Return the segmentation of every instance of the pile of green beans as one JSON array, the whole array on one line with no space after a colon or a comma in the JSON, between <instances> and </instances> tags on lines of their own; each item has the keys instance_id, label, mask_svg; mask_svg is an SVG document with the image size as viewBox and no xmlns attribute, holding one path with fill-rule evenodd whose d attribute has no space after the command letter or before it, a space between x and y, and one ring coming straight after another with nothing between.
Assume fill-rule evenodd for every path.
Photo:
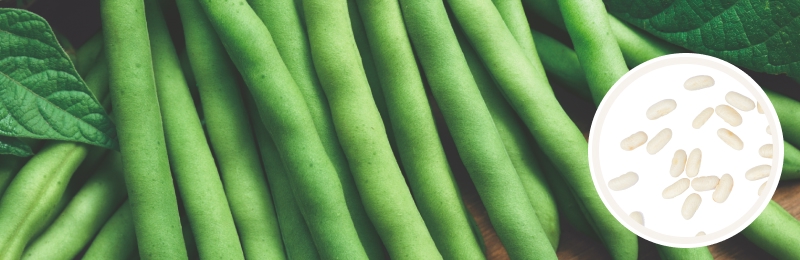
<instances>
[{"instance_id":1,"label":"pile of green beans","mask_svg":"<svg viewBox=\"0 0 800 260\"><path fill-rule=\"evenodd\" d=\"M178 0L174 3L151 0L100 0L101 30L82 44L73 57L75 68L99 103L108 111L117 129L119 151L70 142L23 139L35 152L29 159L0 154L0 259L490 259L506 255L512 259L557 259L575 236L561 232L571 228L602 244L613 259L637 259L642 241L613 217L596 190L590 173L587 140L565 111L568 104L556 98L554 87L562 87L587 103L599 104L612 85L633 67L654 58L686 50L667 43L608 14L601 0ZM800 221L773 200L741 235L779 259L800 259ZM782 183L800 179L800 100L766 89L781 122L785 139ZM660 259L714 259L708 247L678 248L655 245ZM568 46L550 35L531 29L532 14L560 30ZM488 218L476 224L475 204L482 203ZM501 244L498 251L485 251L494 234ZM478 192L475 202L462 196L463 191ZM452 138L454 149L442 143Z\"/></svg>"}]
</instances>

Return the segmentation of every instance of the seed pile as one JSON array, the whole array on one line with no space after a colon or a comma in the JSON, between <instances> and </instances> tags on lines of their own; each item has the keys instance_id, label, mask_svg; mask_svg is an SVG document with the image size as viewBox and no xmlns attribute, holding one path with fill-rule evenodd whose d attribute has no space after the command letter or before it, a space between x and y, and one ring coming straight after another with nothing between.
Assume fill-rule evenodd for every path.
<instances>
[{"instance_id":1,"label":"seed pile","mask_svg":"<svg viewBox=\"0 0 800 260\"><path fill-rule=\"evenodd\" d=\"M687 175L668 185L662 192L662 198L667 199L672 199L681 195L691 188L693 192L685 198L681 211L682 217L686 220L692 219L703 201L701 194L712 190L711 199L715 202L724 204L734 187L734 180L731 174L725 173L720 176L704 174L700 176L700 168L702 160L702 150L694 147L689 154L681 149L674 151L669 170L670 177L679 178L684 171ZM708 107L699 112L691 123L694 129L700 130L707 121L715 114L732 128L718 128L717 133L720 140L729 147L737 151L743 150L745 144L740 137L731 130L745 123L741 114L756 109L760 115L764 113L761 104L755 102L743 94L730 90L725 96L726 104L719 104L715 107ZM648 140L648 134L643 131L639 131L623 139L620 144L621 148L626 151L632 151L646 144L647 154L654 155L661 151L672 139L673 131L669 128L664 128ZM678 107L678 103L673 99L665 99L655 103L648 108L645 115L649 120L657 120L669 114ZM635 186L640 176L633 172L628 172L610 180L608 184L609 188L615 191L620 191ZM706 75L701 75L688 78L683 85L685 89L691 91L697 91L714 86L715 82L713 77ZM747 180L754 181L760 180L768 177L771 171L771 165L764 165L756 166L742 173ZM759 156L765 158L772 158L773 144L765 144L758 149ZM644 225L644 217L642 211L634 211L628 215L639 224ZM759 197L765 193L766 182L758 190ZM701 230L696 236L706 235ZM768 125L766 133L771 134Z\"/></svg>"}]
</instances>

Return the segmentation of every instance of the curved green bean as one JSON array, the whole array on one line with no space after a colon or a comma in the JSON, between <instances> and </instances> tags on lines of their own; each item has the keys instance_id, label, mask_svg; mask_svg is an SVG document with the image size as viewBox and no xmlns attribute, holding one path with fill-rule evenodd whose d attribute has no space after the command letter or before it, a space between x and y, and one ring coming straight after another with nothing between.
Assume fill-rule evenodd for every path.
<instances>
[{"instance_id":1,"label":"curved green bean","mask_svg":"<svg viewBox=\"0 0 800 260\"><path fill-rule=\"evenodd\" d=\"M126 200L105 223L102 227L97 235L92 241L82 259L87 260L127 259L136 253L137 245L137 240L134 228L134 221L131 208Z\"/></svg>"},{"instance_id":2,"label":"curved green bean","mask_svg":"<svg viewBox=\"0 0 800 260\"><path fill-rule=\"evenodd\" d=\"M576 94L585 100L592 101L592 96L585 75L581 67L576 53L572 49L553 38L547 35L537 31L532 31L532 35L534 36L536 49L539 55L542 64L550 79L556 79L561 84L558 86L565 86L570 91Z\"/></svg>"},{"instance_id":3,"label":"curved green bean","mask_svg":"<svg viewBox=\"0 0 800 260\"><path fill-rule=\"evenodd\" d=\"M287 255L289 259L307 259L312 260L320 258L308 228L301 213L299 208L296 204L286 175L287 171L280 159L280 156L264 125L260 123L260 119L253 103L252 98L245 98L248 104L248 108L253 126L253 130L257 140L261 157L274 203L283 242Z\"/></svg>"},{"instance_id":4,"label":"curved green bean","mask_svg":"<svg viewBox=\"0 0 800 260\"><path fill-rule=\"evenodd\" d=\"M150 37L158 98L162 116L167 149L170 162L188 219L195 237L199 254L202 258L217 259L244 259L242 248L219 174L188 87L182 72L181 67L162 13L157 0L145 0L148 30Z\"/></svg>"},{"instance_id":5,"label":"curved green bean","mask_svg":"<svg viewBox=\"0 0 800 260\"><path fill-rule=\"evenodd\" d=\"M303 2L313 61L319 78L330 105L336 131L349 164L367 213L385 244L390 257L396 259L440 259L441 257L406 184L388 140L383 123L370 91L368 82L361 63L347 12L347 4L346 0L334 1L326 1L304 0Z\"/></svg>"},{"instance_id":6,"label":"curved green bean","mask_svg":"<svg viewBox=\"0 0 800 260\"><path fill-rule=\"evenodd\" d=\"M511 258L555 259L556 255L537 218L535 212L494 124L490 113L472 76L442 2L430 0L402 0L401 5L410 37L421 62L435 99L441 110L455 142L457 150L469 173L488 212L490 220Z\"/></svg>"},{"instance_id":7,"label":"curved green bean","mask_svg":"<svg viewBox=\"0 0 800 260\"><path fill-rule=\"evenodd\" d=\"M306 34L304 21L300 19L301 10L297 9L293 0L248 0L253 9L265 24L273 37L276 46L282 58L304 98L321 141L338 174L349 210L361 242L370 258L382 258L385 254L383 245L365 210L342 148L336 135L329 105L321 86L313 64L308 38ZM373 62L370 57L369 62Z\"/></svg>"},{"instance_id":8,"label":"curved green bean","mask_svg":"<svg viewBox=\"0 0 800 260\"><path fill-rule=\"evenodd\" d=\"M372 53L362 54L374 58L383 93L397 143L399 152L411 190L415 197L417 206L439 251L444 259L485 259L484 255L471 230L468 213L462 201L435 125L434 119L406 30L399 4L396 0L373 1L369 0L357 0L361 17L353 18L363 20L366 33Z\"/></svg>"},{"instance_id":9,"label":"curved green bean","mask_svg":"<svg viewBox=\"0 0 800 260\"><path fill-rule=\"evenodd\" d=\"M260 161L247 112L243 103L238 81L238 75L223 46L210 24L198 2L179 0L177 4L181 14L187 46L187 54L192 71L197 71L196 78L208 134L219 169L234 221L240 237L244 254L247 259L286 259L272 200Z\"/></svg>"},{"instance_id":10,"label":"curved green bean","mask_svg":"<svg viewBox=\"0 0 800 260\"><path fill-rule=\"evenodd\" d=\"M23 255L23 259L70 259L77 255L102 227L106 220L108 220L117 208L125 199L127 195L122 177L121 166L121 161L119 153L114 152L99 168L77 193L57 219L44 232L41 236L29 244Z\"/></svg>"},{"instance_id":11,"label":"curved green bean","mask_svg":"<svg viewBox=\"0 0 800 260\"><path fill-rule=\"evenodd\" d=\"M800 221L799 221L774 201L770 201L768 205L762 213L746 228L741 233L755 244L779 259L796 259L800 258L800 247L796 246L800 243Z\"/></svg>"},{"instance_id":12,"label":"curved green bean","mask_svg":"<svg viewBox=\"0 0 800 260\"><path fill-rule=\"evenodd\" d=\"M286 168L295 199L299 205L321 257L326 258L342 258L359 259L367 257L354 226L337 173L322 144L310 113L303 97L286 66L283 62L267 28L255 13L244 0L202 0L201 4L235 64L243 76L255 100L262 122L269 131L277 147Z\"/></svg>"},{"instance_id":13,"label":"curved green bean","mask_svg":"<svg viewBox=\"0 0 800 260\"><path fill-rule=\"evenodd\" d=\"M143 1L102 0L100 4L106 55L109 69L109 83L113 110L117 120L117 130L122 158L123 171L128 192L133 221L136 231L140 254L148 257L170 259L186 259L183 238L181 234L175 191L169 165L156 90Z\"/></svg>"},{"instance_id":14,"label":"curved green bean","mask_svg":"<svg viewBox=\"0 0 800 260\"><path fill-rule=\"evenodd\" d=\"M559 216L555 202L539 164L536 160L532 150L533 146L529 136L525 131L525 127L519 120L514 111L507 103L483 65L468 43L461 41L461 48L475 80L494 122L496 128L524 187L528 197L536 212L537 217L549 240L554 250L558 248L560 234L559 223Z\"/></svg>"},{"instance_id":15,"label":"curved green bean","mask_svg":"<svg viewBox=\"0 0 800 260\"><path fill-rule=\"evenodd\" d=\"M621 76L627 73L628 69L618 44L611 31L606 10L602 0L558 0L558 5L581 66L585 72L588 84L595 104L599 104L605 95Z\"/></svg>"},{"instance_id":16,"label":"curved green bean","mask_svg":"<svg viewBox=\"0 0 800 260\"><path fill-rule=\"evenodd\" d=\"M555 251L558 247L560 233L557 209L546 180L533 154L530 137L525 134L524 127L514 112L502 96L490 76L477 57L471 47L461 47L470 51L468 55L465 49L465 54L470 65L478 68L481 73L475 73L476 69L473 69L473 74L492 114L499 132L509 154L534 206L541 225L545 230ZM530 60L535 60L539 59L526 15L519 0L492 0L509 30ZM499 122L497 117L501 117L503 122Z\"/></svg>"},{"instance_id":17,"label":"curved green bean","mask_svg":"<svg viewBox=\"0 0 800 260\"><path fill-rule=\"evenodd\" d=\"M27 158L21 158L16 156L10 155L0 155L0 197L2 197L6 189L18 172L25 164L27 162Z\"/></svg>"},{"instance_id":18,"label":"curved green bean","mask_svg":"<svg viewBox=\"0 0 800 260\"><path fill-rule=\"evenodd\" d=\"M78 63L77 62L76 69L80 76L81 75L85 75L94 65L102 53L103 45L104 44L102 32L99 32L94 35L78 49L76 54Z\"/></svg>"},{"instance_id":19,"label":"curved green bean","mask_svg":"<svg viewBox=\"0 0 800 260\"><path fill-rule=\"evenodd\" d=\"M621 259L635 258L638 252L637 237L616 220L602 202L594 186L589 170L587 143L583 135L566 114L553 94L539 60L530 60L514 39L499 14L488 0L449 0L450 4L458 21L463 27L473 46L484 62L512 106L528 127L536 140L573 189L578 200L582 201L588 219L614 258Z\"/></svg>"},{"instance_id":20,"label":"curved green bean","mask_svg":"<svg viewBox=\"0 0 800 260\"><path fill-rule=\"evenodd\" d=\"M42 150L32 157L20 171L11 183L0 201L0 232L0 259L19 259L25 247L39 229L43 227L48 216L60 199L66 188L68 182L75 170L85 157L87 152L87 145L68 142L53 141L46 145Z\"/></svg>"}]
</instances>

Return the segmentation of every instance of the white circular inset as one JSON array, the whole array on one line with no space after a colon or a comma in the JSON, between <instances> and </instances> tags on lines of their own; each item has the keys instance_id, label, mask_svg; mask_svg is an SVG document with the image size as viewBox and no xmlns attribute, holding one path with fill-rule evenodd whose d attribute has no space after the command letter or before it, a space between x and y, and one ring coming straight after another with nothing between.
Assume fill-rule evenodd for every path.
<instances>
[{"instance_id":1,"label":"white circular inset","mask_svg":"<svg viewBox=\"0 0 800 260\"><path fill-rule=\"evenodd\" d=\"M674 54L653 59L638 66L622 77L610 90L601 103L593 120L589 138L589 161L594 184L602 200L616 218L627 228L644 239L669 247L688 248L706 246L728 239L748 226L766 207L776 188L780 177L783 159L783 138L777 115L772 104L763 91L747 74L725 61L709 56L697 54Z\"/></svg>"}]
</instances>

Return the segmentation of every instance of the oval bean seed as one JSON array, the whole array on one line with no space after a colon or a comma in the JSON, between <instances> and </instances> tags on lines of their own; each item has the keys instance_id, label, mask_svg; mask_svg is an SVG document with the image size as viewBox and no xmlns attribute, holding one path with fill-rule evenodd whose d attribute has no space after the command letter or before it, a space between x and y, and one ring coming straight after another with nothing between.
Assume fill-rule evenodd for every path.
<instances>
[{"instance_id":1,"label":"oval bean seed","mask_svg":"<svg viewBox=\"0 0 800 260\"><path fill-rule=\"evenodd\" d=\"M642 212L638 211L637 211L630 213L630 215L629 215L634 221L643 226L644 226L644 218Z\"/></svg>"},{"instance_id":2,"label":"oval bean seed","mask_svg":"<svg viewBox=\"0 0 800 260\"><path fill-rule=\"evenodd\" d=\"M706 233L702 231L701 231L697 233L696 236L697 237L706 235Z\"/></svg>"},{"instance_id":3,"label":"oval bean seed","mask_svg":"<svg viewBox=\"0 0 800 260\"><path fill-rule=\"evenodd\" d=\"M686 173L687 177L696 177L699 172L700 167L701 165L702 153L700 149L695 147L689 155L688 158L686 165Z\"/></svg>"},{"instance_id":4,"label":"oval bean seed","mask_svg":"<svg viewBox=\"0 0 800 260\"><path fill-rule=\"evenodd\" d=\"M723 203L727 199L729 195L732 190L733 184L733 177L729 174L724 174L720 179L712 195L713 200L718 203Z\"/></svg>"},{"instance_id":5,"label":"oval bean seed","mask_svg":"<svg viewBox=\"0 0 800 260\"><path fill-rule=\"evenodd\" d=\"M672 132L670 128L665 128L658 133L648 142L647 147L647 152L652 155L657 153L669 142L672 136Z\"/></svg>"},{"instance_id":6,"label":"oval bean seed","mask_svg":"<svg viewBox=\"0 0 800 260\"><path fill-rule=\"evenodd\" d=\"M743 148L743 141L735 134L729 130L722 128L720 128L717 133L720 138L724 142L734 149L737 150L742 150Z\"/></svg>"},{"instance_id":7,"label":"oval bean seed","mask_svg":"<svg viewBox=\"0 0 800 260\"><path fill-rule=\"evenodd\" d=\"M710 87L714 85L715 83L714 79L710 76L706 75L698 75L700 76L695 76L690 78L685 81L684 85L685 89L690 90L697 90Z\"/></svg>"},{"instance_id":8,"label":"oval bean seed","mask_svg":"<svg viewBox=\"0 0 800 260\"><path fill-rule=\"evenodd\" d=\"M622 140L620 145L622 149L627 151L631 151L637 148L647 142L648 138L647 134L642 131L638 131L640 132L635 133L628 137Z\"/></svg>"},{"instance_id":9,"label":"oval bean seed","mask_svg":"<svg viewBox=\"0 0 800 260\"><path fill-rule=\"evenodd\" d=\"M710 107L708 107L699 113L692 123L693 128L698 129L700 129L714 113L714 109Z\"/></svg>"},{"instance_id":10,"label":"oval bean seed","mask_svg":"<svg viewBox=\"0 0 800 260\"><path fill-rule=\"evenodd\" d=\"M699 207L702 201L701 197L696 193L693 193L687 197L684 202L681 213L684 219L688 220L692 218L695 214Z\"/></svg>"},{"instance_id":11,"label":"oval bean seed","mask_svg":"<svg viewBox=\"0 0 800 260\"><path fill-rule=\"evenodd\" d=\"M651 120L655 120L670 113L676 108L677 104L675 100L671 99L665 99L654 104L647 110L646 114L647 118Z\"/></svg>"},{"instance_id":12,"label":"oval bean seed","mask_svg":"<svg viewBox=\"0 0 800 260\"><path fill-rule=\"evenodd\" d=\"M762 107L759 101L757 104L757 110L759 114L764 114L764 112Z\"/></svg>"},{"instance_id":13,"label":"oval bean seed","mask_svg":"<svg viewBox=\"0 0 800 260\"><path fill-rule=\"evenodd\" d=\"M670 171L670 175L673 177L677 177L681 175L681 174L684 170L686 166L687 159L687 155L685 151L681 149L678 149L674 154L673 158L671 162Z\"/></svg>"},{"instance_id":14,"label":"oval bean seed","mask_svg":"<svg viewBox=\"0 0 800 260\"><path fill-rule=\"evenodd\" d=\"M727 105L718 105L715 110L716 114L726 122L732 126L736 127L737 126L741 125L743 119L739 113L731 107Z\"/></svg>"},{"instance_id":15,"label":"oval bean seed","mask_svg":"<svg viewBox=\"0 0 800 260\"><path fill-rule=\"evenodd\" d=\"M720 180L718 177L714 176L704 176L702 177L698 177L693 179L691 184L692 188L696 191L707 191L715 189Z\"/></svg>"},{"instance_id":16,"label":"oval bean seed","mask_svg":"<svg viewBox=\"0 0 800 260\"><path fill-rule=\"evenodd\" d=\"M765 178L769 176L771 171L771 166L769 165L760 165L752 168L746 172L745 177L749 180L753 181Z\"/></svg>"},{"instance_id":17,"label":"oval bean seed","mask_svg":"<svg viewBox=\"0 0 800 260\"><path fill-rule=\"evenodd\" d=\"M773 154L773 145L771 144L765 144L759 148L759 155L765 158L772 158Z\"/></svg>"},{"instance_id":18,"label":"oval bean seed","mask_svg":"<svg viewBox=\"0 0 800 260\"><path fill-rule=\"evenodd\" d=\"M772 135L771 130L769 124L766 128L766 130L767 134Z\"/></svg>"},{"instance_id":19,"label":"oval bean seed","mask_svg":"<svg viewBox=\"0 0 800 260\"><path fill-rule=\"evenodd\" d=\"M749 111L755 108L755 103L749 98L737 92L731 91L726 94L725 99L727 103L736 108L742 111Z\"/></svg>"},{"instance_id":20,"label":"oval bean seed","mask_svg":"<svg viewBox=\"0 0 800 260\"><path fill-rule=\"evenodd\" d=\"M689 188L690 184L690 180L687 178L682 178L664 189L662 193L662 197L665 199L670 199L678 196L684 192Z\"/></svg>"},{"instance_id":21,"label":"oval bean seed","mask_svg":"<svg viewBox=\"0 0 800 260\"><path fill-rule=\"evenodd\" d=\"M618 191L624 190L631 187L638 182L639 178L637 174L633 172L629 172L609 181L608 185L611 190Z\"/></svg>"},{"instance_id":22,"label":"oval bean seed","mask_svg":"<svg viewBox=\"0 0 800 260\"><path fill-rule=\"evenodd\" d=\"M758 194L759 196L763 196L764 195L766 190L766 186L767 182L765 182L761 185L760 186L758 190Z\"/></svg>"}]
</instances>

